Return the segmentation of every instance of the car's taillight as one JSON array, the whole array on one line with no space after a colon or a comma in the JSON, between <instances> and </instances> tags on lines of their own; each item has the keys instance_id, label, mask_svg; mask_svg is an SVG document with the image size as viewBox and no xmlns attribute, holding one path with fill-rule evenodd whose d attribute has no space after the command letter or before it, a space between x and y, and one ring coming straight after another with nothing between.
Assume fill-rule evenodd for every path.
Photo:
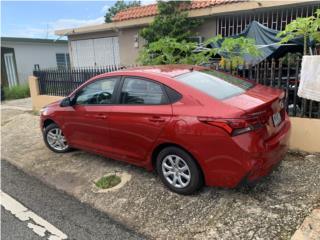
<instances>
[{"instance_id":1,"label":"car's taillight","mask_svg":"<svg viewBox=\"0 0 320 240\"><path fill-rule=\"evenodd\" d=\"M223 129L228 133L233 136L234 136L249 132L259 128L263 126L263 120L260 120L258 117L245 119L238 118L240 119L226 119L207 117L198 117L198 121L214 126L219 127Z\"/></svg>"}]
</instances>

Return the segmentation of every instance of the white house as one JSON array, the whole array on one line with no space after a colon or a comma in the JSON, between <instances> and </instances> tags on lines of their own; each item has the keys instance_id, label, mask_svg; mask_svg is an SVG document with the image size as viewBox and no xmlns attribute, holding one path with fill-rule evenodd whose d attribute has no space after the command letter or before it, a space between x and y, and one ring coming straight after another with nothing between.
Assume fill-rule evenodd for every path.
<instances>
[{"instance_id":1,"label":"white house","mask_svg":"<svg viewBox=\"0 0 320 240\"><path fill-rule=\"evenodd\" d=\"M67 68L70 64L68 50L68 43L64 40L60 40L56 41L48 39L17 38L7 37L1 37L1 82L2 86L8 86L10 87L19 84L27 83L28 76L32 75L33 69L38 68L42 69L45 68Z\"/></svg>"}]
</instances>

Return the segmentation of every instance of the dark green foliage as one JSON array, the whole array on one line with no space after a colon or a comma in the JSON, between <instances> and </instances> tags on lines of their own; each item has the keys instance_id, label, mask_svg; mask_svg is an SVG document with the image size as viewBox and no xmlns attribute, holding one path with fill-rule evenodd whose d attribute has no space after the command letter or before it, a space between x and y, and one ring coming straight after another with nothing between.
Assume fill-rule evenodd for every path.
<instances>
[{"instance_id":1,"label":"dark green foliage","mask_svg":"<svg viewBox=\"0 0 320 240\"><path fill-rule=\"evenodd\" d=\"M239 37L241 38L225 38L222 43L220 48L207 49L200 52L195 52L197 44L192 42L187 42L186 40L178 41L176 38L165 37L157 41L151 43L140 51L139 62L145 65L174 64L191 64L200 65L209 62L210 58L217 54L227 53L228 57L223 59L229 66L231 62L233 66L243 63L243 55L248 54L252 56L259 56L260 52L256 47L254 39ZM217 42L223 38L219 35L209 39L205 42L205 46L213 42Z\"/></svg>"},{"instance_id":2,"label":"dark green foliage","mask_svg":"<svg viewBox=\"0 0 320 240\"><path fill-rule=\"evenodd\" d=\"M194 19L188 18L188 12L180 10L183 5L190 4L190 1L167 1L169 2L162 1L158 1L158 10L159 14L157 15L152 23L141 31L140 34L149 44L157 41L164 37L175 38L179 42L186 39L190 36L192 32L202 21L198 19Z\"/></svg>"},{"instance_id":3,"label":"dark green foliage","mask_svg":"<svg viewBox=\"0 0 320 240\"><path fill-rule=\"evenodd\" d=\"M215 54L215 49L210 50L206 52L196 53L198 54L192 52L196 48L197 44L193 42L187 42L186 40L178 41L176 38L165 37L155 42L151 43L140 51L139 62L145 65L171 64L199 64L207 62L209 60L210 54Z\"/></svg>"},{"instance_id":4,"label":"dark green foliage","mask_svg":"<svg viewBox=\"0 0 320 240\"><path fill-rule=\"evenodd\" d=\"M122 0L117 0L117 1L113 6L109 8L105 16L105 22L108 23L112 22L112 18L120 11L126 9L130 7L133 7L140 6L142 2L134 0L129 2L126 2Z\"/></svg>"}]
</instances>

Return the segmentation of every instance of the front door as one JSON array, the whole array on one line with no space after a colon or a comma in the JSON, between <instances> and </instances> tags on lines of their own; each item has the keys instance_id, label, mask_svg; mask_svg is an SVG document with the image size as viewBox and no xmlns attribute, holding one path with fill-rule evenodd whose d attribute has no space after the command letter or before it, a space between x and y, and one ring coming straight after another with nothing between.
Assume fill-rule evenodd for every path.
<instances>
[{"instance_id":1,"label":"front door","mask_svg":"<svg viewBox=\"0 0 320 240\"><path fill-rule=\"evenodd\" d=\"M17 76L16 71L14 58L14 54L12 53L5 53L4 56L5 67L8 83L9 87L11 87L17 85Z\"/></svg>"},{"instance_id":2,"label":"front door","mask_svg":"<svg viewBox=\"0 0 320 240\"><path fill-rule=\"evenodd\" d=\"M71 107L69 111L64 116L64 120L65 124L64 129L65 134L71 146L77 146L85 149L98 151L100 152L104 152L108 151L109 143L109 133L108 118L113 109L114 94L119 78L117 77L108 78L97 80L85 86L76 94L75 105Z\"/></svg>"},{"instance_id":3,"label":"front door","mask_svg":"<svg viewBox=\"0 0 320 240\"><path fill-rule=\"evenodd\" d=\"M170 120L172 116L172 109L171 105L168 101L161 84L155 82L150 80L142 79L135 77L126 77L123 81L120 96L120 105L115 105L108 119L108 124L110 131L110 145L113 157L142 164L142 162L165 126Z\"/></svg>"}]
</instances>

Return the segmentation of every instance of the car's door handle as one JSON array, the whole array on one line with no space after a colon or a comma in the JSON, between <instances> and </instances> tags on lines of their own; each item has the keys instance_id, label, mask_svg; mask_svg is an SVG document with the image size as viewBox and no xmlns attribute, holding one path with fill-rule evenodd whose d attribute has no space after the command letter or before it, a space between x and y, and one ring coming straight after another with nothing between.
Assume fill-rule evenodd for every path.
<instances>
[{"instance_id":1,"label":"car's door handle","mask_svg":"<svg viewBox=\"0 0 320 240\"><path fill-rule=\"evenodd\" d=\"M153 116L149 118L149 121L154 122L165 122L165 118L163 118L159 116Z\"/></svg>"},{"instance_id":2,"label":"car's door handle","mask_svg":"<svg viewBox=\"0 0 320 240\"><path fill-rule=\"evenodd\" d=\"M103 114L94 114L93 117L95 118L102 119L106 119L107 117L107 115Z\"/></svg>"}]
</instances>

